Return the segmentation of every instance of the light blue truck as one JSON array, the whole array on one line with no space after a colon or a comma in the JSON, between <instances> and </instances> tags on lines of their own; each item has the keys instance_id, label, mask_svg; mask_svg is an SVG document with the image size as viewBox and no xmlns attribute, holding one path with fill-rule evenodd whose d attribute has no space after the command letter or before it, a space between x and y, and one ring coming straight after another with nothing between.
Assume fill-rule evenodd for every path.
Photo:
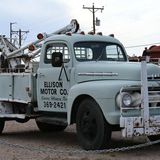
<instances>
[{"instance_id":1,"label":"light blue truck","mask_svg":"<svg viewBox=\"0 0 160 160\"><path fill-rule=\"evenodd\" d=\"M40 57L37 62L31 61L27 67L21 63L24 68L16 67L13 69L1 68L0 79L0 132L2 132L4 127L5 121L14 120L21 123L26 122L30 119L35 119L38 127L42 131L63 131L69 125L76 123L77 135L79 143L84 149L89 150L101 149L109 147L111 138L112 131L121 130L124 137L147 136L154 139L160 132L160 70L159 66L142 61L141 63L129 62L127 56L126 52L123 46L118 40L111 36L104 36L100 34L95 35L87 34L86 35L82 32L74 34L68 32L64 34L55 34L46 38L41 46ZM13 58L24 60L25 58L24 54L18 57L12 54ZM44 38L42 34L38 38Z\"/></svg>"}]
</instances>

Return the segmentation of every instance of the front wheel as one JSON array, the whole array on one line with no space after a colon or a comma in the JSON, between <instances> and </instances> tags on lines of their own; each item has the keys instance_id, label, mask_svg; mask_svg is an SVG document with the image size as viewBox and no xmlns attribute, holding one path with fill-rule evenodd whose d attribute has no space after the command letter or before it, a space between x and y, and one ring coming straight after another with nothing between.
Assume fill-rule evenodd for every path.
<instances>
[{"instance_id":1,"label":"front wheel","mask_svg":"<svg viewBox=\"0 0 160 160\"><path fill-rule=\"evenodd\" d=\"M0 120L0 135L2 133L4 128L5 122L6 121Z\"/></svg>"},{"instance_id":2,"label":"front wheel","mask_svg":"<svg viewBox=\"0 0 160 160\"><path fill-rule=\"evenodd\" d=\"M88 150L92 150L103 149L109 146L110 141L111 137L111 129L110 125L106 122L98 104L93 100L91 99L85 99L80 105L77 114L76 124L77 130L77 134L78 140L80 144L84 149Z\"/></svg>"},{"instance_id":3,"label":"front wheel","mask_svg":"<svg viewBox=\"0 0 160 160\"><path fill-rule=\"evenodd\" d=\"M64 130L67 126L56 125L54 124L50 124L38 121L36 121L37 127L38 127L40 131L45 132L59 132Z\"/></svg>"}]
</instances>

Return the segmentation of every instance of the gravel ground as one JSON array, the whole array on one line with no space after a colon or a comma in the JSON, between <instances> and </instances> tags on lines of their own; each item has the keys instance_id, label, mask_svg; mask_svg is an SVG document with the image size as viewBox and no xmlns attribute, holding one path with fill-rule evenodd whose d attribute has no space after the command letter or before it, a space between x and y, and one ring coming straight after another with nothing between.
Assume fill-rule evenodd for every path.
<instances>
[{"instance_id":1,"label":"gravel ground","mask_svg":"<svg viewBox=\"0 0 160 160\"><path fill-rule=\"evenodd\" d=\"M87 153L82 150L78 144L76 137L75 127L74 125L66 128L64 132L54 133L45 133L39 132L34 120L30 120L28 123L22 124L10 121L11 122L6 122L5 128L3 133L0 137L0 160L92 160L99 160L103 159L112 160L129 160L127 159L134 160L153 160L159 160L160 154L159 149L160 151L160 144L155 145L139 149L129 151L109 153ZM120 132L115 132L112 137L112 143L111 141L112 148L116 147L120 147L142 143L146 142L146 138L138 138L131 140L126 140L122 138Z\"/></svg>"}]
</instances>

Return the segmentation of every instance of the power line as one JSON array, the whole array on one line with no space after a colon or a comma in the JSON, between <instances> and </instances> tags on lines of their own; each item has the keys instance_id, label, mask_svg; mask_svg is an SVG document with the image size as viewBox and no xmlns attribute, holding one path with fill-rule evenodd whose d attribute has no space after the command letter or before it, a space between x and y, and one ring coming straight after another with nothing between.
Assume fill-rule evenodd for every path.
<instances>
[{"instance_id":1,"label":"power line","mask_svg":"<svg viewBox=\"0 0 160 160\"><path fill-rule=\"evenodd\" d=\"M131 46L124 47L127 48L136 48L149 46L156 45L156 44L160 44L160 42L157 42L153 43L143 44Z\"/></svg>"}]
</instances>

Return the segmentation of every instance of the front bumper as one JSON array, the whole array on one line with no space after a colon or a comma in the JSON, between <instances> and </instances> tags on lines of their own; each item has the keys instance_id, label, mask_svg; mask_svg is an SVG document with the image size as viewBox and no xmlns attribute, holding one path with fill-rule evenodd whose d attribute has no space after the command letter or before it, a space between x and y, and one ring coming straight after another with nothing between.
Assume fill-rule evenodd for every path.
<instances>
[{"instance_id":1,"label":"front bumper","mask_svg":"<svg viewBox=\"0 0 160 160\"><path fill-rule=\"evenodd\" d=\"M129 137L142 136L146 135L144 136L156 135L160 134L160 115L158 116L151 116L149 119L148 123L147 124L148 124L146 127L145 123L146 124L144 120L143 117L120 117L120 126L122 129L122 136L125 137Z\"/></svg>"}]
</instances>

